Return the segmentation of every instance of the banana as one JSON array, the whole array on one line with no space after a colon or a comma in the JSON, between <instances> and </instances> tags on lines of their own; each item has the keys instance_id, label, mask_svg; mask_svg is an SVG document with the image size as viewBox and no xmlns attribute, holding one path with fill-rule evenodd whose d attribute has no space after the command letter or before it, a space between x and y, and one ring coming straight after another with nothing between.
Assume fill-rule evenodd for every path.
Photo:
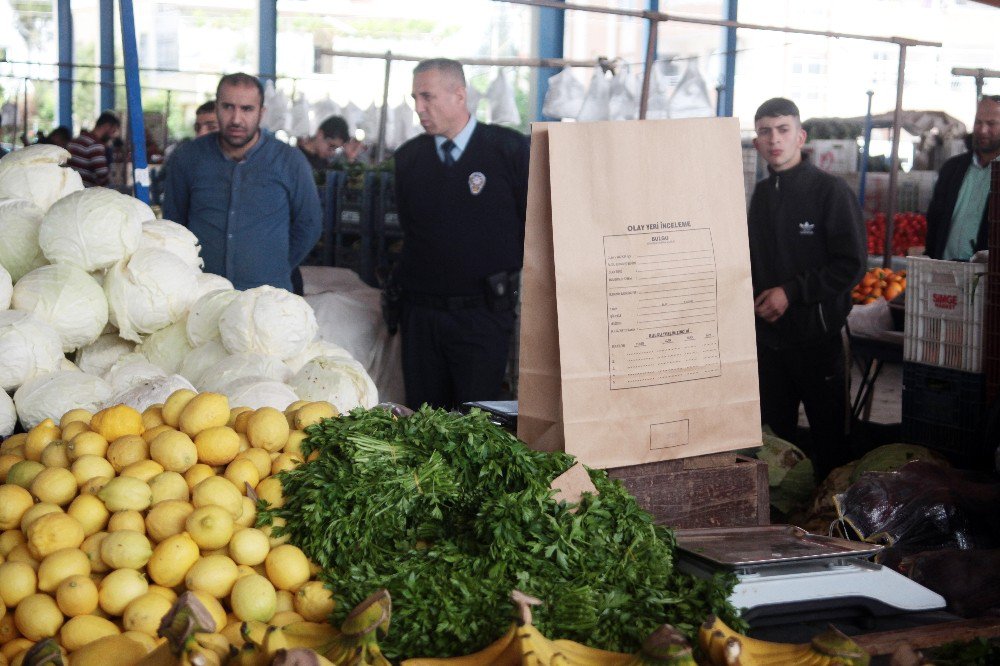
<instances>
[{"instance_id":1,"label":"banana","mask_svg":"<svg viewBox=\"0 0 1000 666\"><path fill-rule=\"evenodd\" d=\"M215 652L221 660L228 659L232 653L232 647L228 639L220 633L196 633L193 640L202 648Z\"/></svg>"},{"instance_id":2,"label":"banana","mask_svg":"<svg viewBox=\"0 0 1000 666\"><path fill-rule=\"evenodd\" d=\"M517 640L517 625L512 625L508 631L496 641L474 654L449 658L417 658L404 660L400 666L521 666L521 652Z\"/></svg>"},{"instance_id":3,"label":"banana","mask_svg":"<svg viewBox=\"0 0 1000 666\"><path fill-rule=\"evenodd\" d=\"M261 647L253 643L248 641L227 662L227 666L268 666L271 661Z\"/></svg>"},{"instance_id":4,"label":"banana","mask_svg":"<svg viewBox=\"0 0 1000 666\"><path fill-rule=\"evenodd\" d=\"M178 666L221 666L221 657L213 650L204 648L192 640L186 647L177 662Z\"/></svg>"},{"instance_id":5,"label":"banana","mask_svg":"<svg viewBox=\"0 0 1000 666\"><path fill-rule=\"evenodd\" d=\"M752 638L738 634L713 615L699 628L699 644L712 666L868 666L871 657L845 635L833 628L816 637L808 644L793 644L775 643Z\"/></svg>"},{"instance_id":6,"label":"banana","mask_svg":"<svg viewBox=\"0 0 1000 666\"><path fill-rule=\"evenodd\" d=\"M340 635L334 638L324 655L330 661L337 666L390 666L390 662L385 658L377 644L378 635L384 635L388 632L391 616L391 599L387 590L381 589L371 595L352 610L345 619L340 628Z\"/></svg>"},{"instance_id":7,"label":"banana","mask_svg":"<svg viewBox=\"0 0 1000 666\"><path fill-rule=\"evenodd\" d=\"M289 650L279 650L272 662L271 666L334 666L331 662L324 657L313 650L304 648L294 648Z\"/></svg>"},{"instance_id":8,"label":"banana","mask_svg":"<svg viewBox=\"0 0 1000 666\"><path fill-rule=\"evenodd\" d=\"M326 652L340 636L340 632L330 624L305 621L299 621L283 626L281 630L290 649L303 648L313 649L318 652Z\"/></svg>"},{"instance_id":9,"label":"banana","mask_svg":"<svg viewBox=\"0 0 1000 666\"><path fill-rule=\"evenodd\" d=\"M73 652L70 657L73 664L83 666L133 666L140 663L144 663L147 656L145 647L139 643L124 635L119 634L101 638L86 645Z\"/></svg>"},{"instance_id":10,"label":"banana","mask_svg":"<svg viewBox=\"0 0 1000 666\"><path fill-rule=\"evenodd\" d=\"M267 623L255 620L248 620L241 623L240 632L245 642L254 644L259 647L263 646L264 639L267 632L270 627Z\"/></svg>"},{"instance_id":11,"label":"banana","mask_svg":"<svg viewBox=\"0 0 1000 666\"><path fill-rule=\"evenodd\" d=\"M27 650L22 661L22 666L63 666L68 664L68 660L62 651L59 645L54 638L48 638L34 644L32 647Z\"/></svg>"},{"instance_id":12,"label":"banana","mask_svg":"<svg viewBox=\"0 0 1000 666\"><path fill-rule=\"evenodd\" d=\"M211 615L201 602L191 592L185 592L177 600L161 621L157 634L168 639L138 662L143 666L175 666L179 663L188 664L192 666L218 666L221 661L220 656L211 650L207 650L198 645L195 637L200 633L207 635L215 630L215 623Z\"/></svg>"}]
</instances>

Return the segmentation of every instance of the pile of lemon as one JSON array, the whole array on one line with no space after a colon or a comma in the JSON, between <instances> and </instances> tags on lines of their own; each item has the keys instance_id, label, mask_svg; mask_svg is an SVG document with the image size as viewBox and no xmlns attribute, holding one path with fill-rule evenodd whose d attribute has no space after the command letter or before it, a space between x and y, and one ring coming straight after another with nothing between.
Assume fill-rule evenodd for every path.
<instances>
[{"instance_id":1,"label":"pile of lemon","mask_svg":"<svg viewBox=\"0 0 1000 666\"><path fill-rule=\"evenodd\" d=\"M181 592L191 590L212 614L218 634L237 648L243 643L239 631L242 621L255 620L278 626L300 620L324 622L333 609L332 595L316 577L318 570L299 548L271 535L272 527L255 528L255 496L277 506L282 503L282 486L275 474L302 463L303 428L337 414L328 402L296 402L282 412L272 408L230 408L226 395L179 390L142 413L122 404L92 414L78 409L65 413L57 425L50 418L27 432L10 437L0 445L0 603L0 665L21 663L25 651L39 640L54 636L68 654L101 637L124 634L152 651L161 619Z\"/></svg>"}]
</instances>

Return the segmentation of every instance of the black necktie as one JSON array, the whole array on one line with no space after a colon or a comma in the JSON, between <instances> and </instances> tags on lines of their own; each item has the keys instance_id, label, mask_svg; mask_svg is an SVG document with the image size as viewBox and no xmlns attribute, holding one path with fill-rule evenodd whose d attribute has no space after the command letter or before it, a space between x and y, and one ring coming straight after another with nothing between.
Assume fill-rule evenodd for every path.
<instances>
[{"instance_id":1,"label":"black necktie","mask_svg":"<svg viewBox=\"0 0 1000 666\"><path fill-rule=\"evenodd\" d=\"M444 164L447 168L453 166L455 162L452 152L456 145L452 140L448 139L441 144L444 155Z\"/></svg>"}]
</instances>

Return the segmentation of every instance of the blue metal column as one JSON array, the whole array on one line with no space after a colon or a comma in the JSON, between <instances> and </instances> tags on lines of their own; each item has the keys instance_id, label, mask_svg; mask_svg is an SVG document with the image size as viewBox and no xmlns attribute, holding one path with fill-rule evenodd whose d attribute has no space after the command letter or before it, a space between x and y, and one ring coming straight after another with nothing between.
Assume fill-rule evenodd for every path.
<instances>
[{"instance_id":1,"label":"blue metal column","mask_svg":"<svg viewBox=\"0 0 1000 666\"><path fill-rule=\"evenodd\" d=\"M725 32L724 49L725 53L723 78L722 103L720 104L722 116L731 117L734 112L734 95L736 62L737 36L735 27L726 27ZM737 21L738 11L738 0L726 0L726 20Z\"/></svg>"},{"instance_id":2,"label":"blue metal column","mask_svg":"<svg viewBox=\"0 0 1000 666\"><path fill-rule=\"evenodd\" d=\"M114 0L100 0L99 9L99 53L100 101L101 111L115 109L115 87L114 14Z\"/></svg>"},{"instance_id":3,"label":"blue metal column","mask_svg":"<svg viewBox=\"0 0 1000 666\"><path fill-rule=\"evenodd\" d=\"M71 5L70 0L58 0L57 5L58 55L58 76L57 115L59 124L70 128L71 132L73 127L73 98L73 29Z\"/></svg>"},{"instance_id":4,"label":"blue metal column","mask_svg":"<svg viewBox=\"0 0 1000 666\"><path fill-rule=\"evenodd\" d=\"M277 24L277 0L260 0L259 7L259 60L258 64L259 76L262 82L276 77L276 46Z\"/></svg>"},{"instance_id":5,"label":"blue metal column","mask_svg":"<svg viewBox=\"0 0 1000 666\"><path fill-rule=\"evenodd\" d=\"M565 9L539 8L538 39L538 58L563 58L564 50ZM559 68L546 67L537 69L536 74L537 78L535 118L541 121L559 120L544 116L542 112L543 103L548 89L548 79L559 72Z\"/></svg>"},{"instance_id":6,"label":"blue metal column","mask_svg":"<svg viewBox=\"0 0 1000 666\"><path fill-rule=\"evenodd\" d=\"M128 124L132 146L132 154L134 189L134 196L145 203L150 203L150 178L147 162L145 133L139 73L139 67L132 0L119 0L119 8L121 23L121 33L128 113Z\"/></svg>"}]
</instances>

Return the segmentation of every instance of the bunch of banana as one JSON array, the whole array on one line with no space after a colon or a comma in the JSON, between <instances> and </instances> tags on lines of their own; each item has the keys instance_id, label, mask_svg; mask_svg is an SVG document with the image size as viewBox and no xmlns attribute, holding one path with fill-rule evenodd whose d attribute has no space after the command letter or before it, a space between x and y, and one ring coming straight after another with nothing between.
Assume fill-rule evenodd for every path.
<instances>
[{"instance_id":1,"label":"bunch of banana","mask_svg":"<svg viewBox=\"0 0 1000 666\"><path fill-rule=\"evenodd\" d=\"M810 643L798 644L775 643L751 638L736 632L712 615L699 629L699 644L710 666L868 666L871 657L847 636L833 627L813 638Z\"/></svg>"},{"instance_id":2,"label":"bunch of banana","mask_svg":"<svg viewBox=\"0 0 1000 666\"><path fill-rule=\"evenodd\" d=\"M166 640L138 662L137 666L219 666L229 658L231 653L229 641L221 634L213 633L216 629L216 624L210 613L191 592L185 592L178 599L167 614L162 618L158 632Z\"/></svg>"}]
</instances>

